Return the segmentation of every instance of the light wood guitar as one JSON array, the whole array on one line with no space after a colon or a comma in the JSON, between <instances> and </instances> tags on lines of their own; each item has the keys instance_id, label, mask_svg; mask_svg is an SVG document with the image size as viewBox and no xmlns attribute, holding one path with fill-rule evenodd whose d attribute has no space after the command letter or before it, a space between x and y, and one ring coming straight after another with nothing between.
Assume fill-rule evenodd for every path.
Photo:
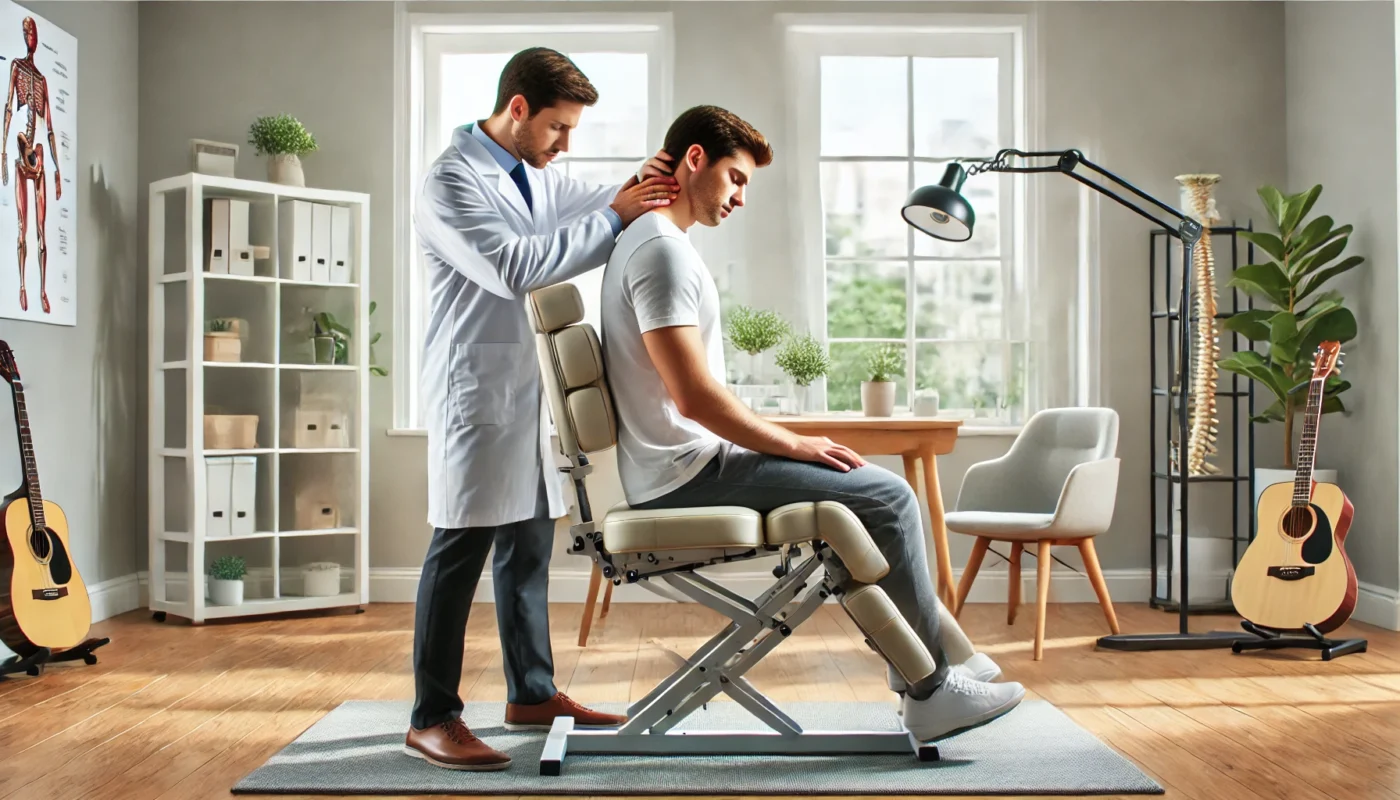
<instances>
[{"instance_id":1,"label":"light wood guitar","mask_svg":"<svg viewBox=\"0 0 1400 800\"><path fill-rule=\"evenodd\" d=\"M1354 516L1354 506L1337 484L1319 483L1312 479L1325 382L1336 366L1340 344L1331 340L1321 344L1315 354L1294 481L1265 487L1257 506L1257 532L1239 562L1232 581L1234 607L1242 617L1260 627L1278 631L1302 631L1308 623L1324 634L1341 626L1352 614L1357 603L1358 585L1354 569L1342 546Z\"/></svg>"},{"instance_id":2,"label":"light wood guitar","mask_svg":"<svg viewBox=\"0 0 1400 800\"><path fill-rule=\"evenodd\" d=\"M10 347L0 340L0 375L10 384L13 394L24 480L19 489L4 498L0 511L4 547L0 547L0 641L21 657L29 657L44 647L52 651L66 650L82 643L91 625L91 608L87 589L71 557L66 516L57 504L43 500L19 371Z\"/></svg>"}]
</instances>

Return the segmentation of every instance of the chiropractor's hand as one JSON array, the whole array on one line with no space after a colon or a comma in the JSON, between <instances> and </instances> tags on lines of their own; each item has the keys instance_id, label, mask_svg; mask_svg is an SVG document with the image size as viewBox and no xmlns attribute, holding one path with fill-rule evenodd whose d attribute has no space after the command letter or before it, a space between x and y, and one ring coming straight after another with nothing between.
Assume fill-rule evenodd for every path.
<instances>
[{"instance_id":1,"label":"chiropractor's hand","mask_svg":"<svg viewBox=\"0 0 1400 800\"><path fill-rule=\"evenodd\" d=\"M673 158L662 148L652 157L647 160L636 175L639 180L643 180L648 177L659 176L671 176L674 168L672 162Z\"/></svg>"},{"instance_id":2,"label":"chiropractor's hand","mask_svg":"<svg viewBox=\"0 0 1400 800\"><path fill-rule=\"evenodd\" d=\"M796 436L790 446L790 451L784 455L797 460L821 463L843 472L847 472L854 468L864 466L866 462L856 453L843 445L837 444L825 437L815 436Z\"/></svg>"},{"instance_id":3,"label":"chiropractor's hand","mask_svg":"<svg viewBox=\"0 0 1400 800\"><path fill-rule=\"evenodd\" d=\"M673 177L650 177L639 183L633 177L621 189L610 206L620 217L625 228L643 213L657 207L669 205L677 196L677 183Z\"/></svg>"}]
</instances>

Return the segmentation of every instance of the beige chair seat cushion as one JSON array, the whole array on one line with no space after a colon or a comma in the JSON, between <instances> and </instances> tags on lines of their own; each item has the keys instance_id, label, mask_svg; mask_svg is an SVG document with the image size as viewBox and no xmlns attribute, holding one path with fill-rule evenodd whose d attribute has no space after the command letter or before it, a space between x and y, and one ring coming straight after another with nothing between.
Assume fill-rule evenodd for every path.
<instances>
[{"instance_id":1,"label":"beige chair seat cushion","mask_svg":"<svg viewBox=\"0 0 1400 800\"><path fill-rule=\"evenodd\" d=\"M949 531L969 535L993 537L1011 540L1036 540L1045 537L1050 531L1054 518L1053 514L1014 512L961 511L945 513L945 526Z\"/></svg>"},{"instance_id":2,"label":"beige chair seat cushion","mask_svg":"<svg viewBox=\"0 0 1400 800\"><path fill-rule=\"evenodd\" d=\"M613 553L657 552L679 550L725 548L756 548L763 544L763 516L752 509L728 506L677 509L635 510L620 502L609 510L603 521L604 548Z\"/></svg>"}]
</instances>

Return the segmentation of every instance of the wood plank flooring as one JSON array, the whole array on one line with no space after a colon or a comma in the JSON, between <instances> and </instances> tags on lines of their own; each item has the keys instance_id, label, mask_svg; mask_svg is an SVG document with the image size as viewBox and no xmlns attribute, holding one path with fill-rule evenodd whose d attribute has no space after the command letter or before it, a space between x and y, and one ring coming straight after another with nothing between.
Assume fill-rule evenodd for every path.
<instances>
[{"instance_id":1,"label":"wood plank flooring","mask_svg":"<svg viewBox=\"0 0 1400 800\"><path fill-rule=\"evenodd\" d=\"M376 603L363 614L336 613L190 626L180 621L155 623L146 611L129 613L93 626L93 635L112 637L96 665L54 664L38 679L20 675L0 682L0 797L18 800L73 798L190 800L231 797L229 787L346 699L412 699L412 605ZM1097 604L1054 605L1050 610L1043 662L1031 661L1033 614L1022 613L1014 627L1005 625L1005 605L969 605L962 621L975 642L1036 696L1050 701L1157 778L1172 800L1359 800L1400 797L1400 634L1352 623L1337 634L1368 637L1370 651L1326 663L1310 652L1232 654L1227 650L1131 653L1095 651L1092 642L1107 630ZM552 606L557 684L582 703L637 700L720 627L722 618L701 606L617 604L594 627L588 648L575 646L581 605ZM892 701L881 665L843 612L828 605L751 672L751 681L777 701L824 700ZM469 626L462 684L466 699L505 700L493 606L477 606ZM1116 607L1125 634L1175 630L1176 617L1136 604ZM1238 630L1234 617L1193 617L1192 630Z\"/></svg>"}]
</instances>

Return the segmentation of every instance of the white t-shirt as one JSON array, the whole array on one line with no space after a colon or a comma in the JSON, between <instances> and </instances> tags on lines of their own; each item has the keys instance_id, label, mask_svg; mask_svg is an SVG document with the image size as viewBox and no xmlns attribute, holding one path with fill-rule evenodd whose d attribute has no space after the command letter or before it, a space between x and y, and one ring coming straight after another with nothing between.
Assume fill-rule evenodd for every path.
<instances>
[{"instance_id":1,"label":"white t-shirt","mask_svg":"<svg viewBox=\"0 0 1400 800\"><path fill-rule=\"evenodd\" d=\"M681 415L653 363L642 339L642 333L669 326L697 326L706 349L709 371L722 385L725 379L719 296L713 279L684 232L658 213L645 213L619 236L604 273L601 300L603 354L618 423L618 465L625 498L630 506L660 497L685 484L719 452L722 440L700 424Z\"/></svg>"}]
</instances>

